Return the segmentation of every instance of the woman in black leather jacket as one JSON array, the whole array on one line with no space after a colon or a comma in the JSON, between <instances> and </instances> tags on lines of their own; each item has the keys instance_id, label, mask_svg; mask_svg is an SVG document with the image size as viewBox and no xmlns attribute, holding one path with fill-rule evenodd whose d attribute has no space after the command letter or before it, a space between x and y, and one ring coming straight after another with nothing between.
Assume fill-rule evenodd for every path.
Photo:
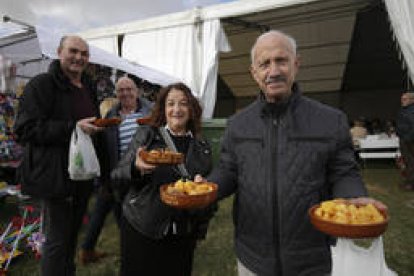
<instances>
[{"instance_id":1,"label":"woman in black leather jacket","mask_svg":"<svg viewBox=\"0 0 414 276\"><path fill-rule=\"evenodd\" d=\"M182 83L176 83L168 86L160 92L149 123L138 130L132 142L128 151L112 173L112 177L117 180L133 180L123 204L123 220L121 224L121 275L175 275L180 276L191 275L193 256L197 239L205 236L209 219L213 213L211 209L191 210L179 210L168 206L161 202L158 188L163 184L177 181L181 177L176 167L172 166L154 166L143 161L139 156L138 152L143 149L149 150L166 147L163 139L159 132L158 128L166 128L178 151L185 155L185 165L191 177L197 174L205 175L210 171L212 162L210 146L200 136L201 108L197 100L191 93L190 89Z\"/></svg>"}]
</instances>

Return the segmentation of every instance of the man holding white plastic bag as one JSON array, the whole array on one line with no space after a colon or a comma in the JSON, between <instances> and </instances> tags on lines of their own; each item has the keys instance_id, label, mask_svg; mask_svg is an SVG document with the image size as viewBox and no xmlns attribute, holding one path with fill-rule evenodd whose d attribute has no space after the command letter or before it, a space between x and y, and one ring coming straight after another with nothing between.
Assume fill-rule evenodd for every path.
<instances>
[{"instance_id":1,"label":"man holding white plastic bag","mask_svg":"<svg viewBox=\"0 0 414 276\"><path fill-rule=\"evenodd\" d=\"M41 74L35 77L26 85L20 106L15 128L18 140L25 148L23 160L18 172L22 186L22 192L41 200L43 204L44 232L46 240L42 248L41 275L75 275L76 268L74 262L74 257L76 250L77 236L88 201L93 189L94 175L78 180L72 180L69 176L68 170L69 160L69 148L72 132L76 129L92 139L92 150L96 149L96 153L100 154L105 152L97 148L103 148L101 134L95 134L103 129L93 125L93 121L99 116L99 112L95 89L93 87L92 82L84 72L89 60L89 49L87 44L82 38L75 36L67 36L62 38L57 50L59 59L52 62L47 73ZM99 156L101 161L106 158Z\"/></svg>"}]
</instances>

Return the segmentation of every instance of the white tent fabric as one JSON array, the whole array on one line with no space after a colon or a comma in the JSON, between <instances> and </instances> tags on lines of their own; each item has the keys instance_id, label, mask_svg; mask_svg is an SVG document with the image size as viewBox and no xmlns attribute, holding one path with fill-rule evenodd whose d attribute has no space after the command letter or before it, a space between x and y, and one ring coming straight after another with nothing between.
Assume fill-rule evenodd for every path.
<instances>
[{"instance_id":1,"label":"white tent fabric","mask_svg":"<svg viewBox=\"0 0 414 276\"><path fill-rule=\"evenodd\" d=\"M219 20L203 21L193 23L157 29L150 32L140 32L125 35L122 50L123 56L129 60L133 60L141 64L150 66L167 74L175 76L179 78L190 87L195 95L201 102L203 106L203 118L211 118L213 114L216 96L216 84L218 65L218 53L221 51L229 51L230 47Z\"/></svg>"},{"instance_id":2,"label":"white tent fabric","mask_svg":"<svg viewBox=\"0 0 414 276\"><path fill-rule=\"evenodd\" d=\"M405 61L410 79L414 82L414 16L413 18L414 10L414 0L385 0L385 4L388 12L392 27Z\"/></svg>"},{"instance_id":3,"label":"white tent fabric","mask_svg":"<svg viewBox=\"0 0 414 276\"><path fill-rule=\"evenodd\" d=\"M0 55L1 55L11 60L16 66L16 82L19 83L22 81L25 82L29 79L41 72L45 72L49 65L50 61L43 58L41 52L37 38L34 36L31 38L23 39L18 43L8 43L8 45L0 47Z\"/></svg>"},{"instance_id":4,"label":"white tent fabric","mask_svg":"<svg viewBox=\"0 0 414 276\"><path fill-rule=\"evenodd\" d=\"M220 21L216 19L211 21L205 21L203 25L203 38L202 73L200 95L201 102L204 104L203 115L206 118L210 118L213 116L216 99L217 89L217 82L219 58L219 52L229 52L231 49L224 31L220 25Z\"/></svg>"},{"instance_id":5,"label":"white tent fabric","mask_svg":"<svg viewBox=\"0 0 414 276\"><path fill-rule=\"evenodd\" d=\"M99 48L106 51L107 52L117 55L119 55L118 50L118 41L116 36L111 36L113 37L106 37L94 39L89 39L87 40L89 45Z\"/></svg>"},{"instance_id":6,"label":"white tent fabric","mask_svg":"<svg viewBox=\"0 0 414 276\"><path fill-rule=\"evenodd\" d=\"M192 25L185 25L173 28L154 30L156 31L125 35L122 49L123 57L141 64L153 67L168 74L173 74L186 83L193 89L197 86L192 83L192 79L196 74L196 70L198 70L198 64L196 64L195 54L193 51L193 46L196 42L196 33L197 29Z\"/></svg>"},{"instance_id":7,"label":"white tent fabric","mask_svg":"<svg viewBox=\"0 0 414 276\"><path fill-rule=\"evenodd\" d=\"M166 85L177 81L177 79L166 74L142 65L137 64L133 64L115 54L106 51L92 45L90 45L90 62L103 65L114 68L119 69L139 77L155 84ZM51 58L57 58L57 54L56 50L59 44L60 34L51 34L52 31L37 27L36 29L41 49L43 54Z\"/></svg>"}]
</instances>

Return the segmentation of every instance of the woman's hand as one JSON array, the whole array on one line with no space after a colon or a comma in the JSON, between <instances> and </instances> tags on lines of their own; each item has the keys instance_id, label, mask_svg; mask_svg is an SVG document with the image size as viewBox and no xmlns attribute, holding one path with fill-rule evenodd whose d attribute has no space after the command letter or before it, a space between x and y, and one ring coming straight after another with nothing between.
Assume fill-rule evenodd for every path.
<instances>
[{"instance_id":1,"label":"woman's hand","mask_svg":"<svg viewBox=\"0 0 414 276\"><path fill-rule=\"evenodd\" d=\"M194 182L197 183L202 183L207 182L207 179L206 179L199 174L196 174L194 177Z\"/></svg>"},{"instance_id":2,"label":"woman's hand","mask_svg":"<svg viewBox=\"0 0 414 276\"><path fill-rule=\"evenodd\" d=\"M152 173L152 172L156 167L157 166L147 163L141 159L140 155L140 151L144 150L144 147L139 147L136 152L135 164L136 168L140 171L142 175Z\"/></svg>"}]
</instances>

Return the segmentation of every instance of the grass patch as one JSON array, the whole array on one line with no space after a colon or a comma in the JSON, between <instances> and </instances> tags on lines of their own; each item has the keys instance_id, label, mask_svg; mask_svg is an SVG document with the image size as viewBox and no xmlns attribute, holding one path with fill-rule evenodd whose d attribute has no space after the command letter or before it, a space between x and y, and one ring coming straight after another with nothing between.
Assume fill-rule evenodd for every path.
<instances>
[{"instance_id":1,"label":"grass patch","mask_svg":"<svg viewBox=\"0 0 414 276\"><path fill-rule=\"evenodd\" d=\"M384 245L387 265L401 276L409 276L413 274L414 268L414 237L413 233L414 225L414 192L401 191L398 187L402 180L398 172L392 164L374 164L368 163L361 172L371 196L377 198L387 204L390 210L391 220L387 231L384 236ZM211 222L207 238L199 243L196 252L194 267L194 276L224 275L228 276L237 275L236 263L233 251L233 228L231 218L232 199L230 198L221 202L218 212ZM111 214L107 219L105 227L99 240L97 248L111 254L100 263L87 266L78 266L77 275L118 275L120 262L119 253L119 233L114 219ZM38 270L39 264L28 251L12 263L9 275L39 275ZM15 199L10 197L0 207L1 215L0 222L3 226L17 210Z\"/></svg>"}]
</instances>

